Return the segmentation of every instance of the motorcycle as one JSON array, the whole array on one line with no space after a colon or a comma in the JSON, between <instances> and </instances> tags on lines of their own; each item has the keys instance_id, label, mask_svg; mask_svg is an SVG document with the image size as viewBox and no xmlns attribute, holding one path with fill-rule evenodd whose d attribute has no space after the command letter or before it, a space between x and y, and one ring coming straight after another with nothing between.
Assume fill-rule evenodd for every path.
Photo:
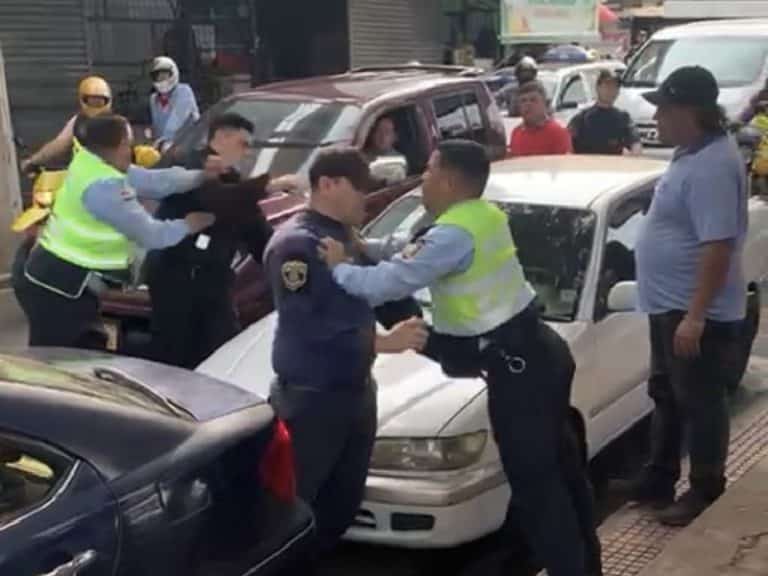
<instances>
[{"instance_id":1,"label":"motorcycle","mask_svg":"<svg viewBox=\"0 0 768 576\"><path fill-rule=\"evenodd\" d=\"M28 174L34 178L32 190L32 205L16 217L11 226L12 232L29 234L34 236L50 214L55 200L56 193L64 183L67 174L66 170L47 171L44 166L34 166ZM133 150L134 163L145 168L150 168L157 164L161 156L159 151L152 146L142 145L136 145ZM75 154L79 149L79 144L75 143Z\"/></svg>"},{"instance_id":2,"label":"motorcycle","mask_svg":"<svg viewBox=\"0 0 768 576\"><path fill-rule=\"evenodd\" d=\"M731 129L743 159L749 180L750 194L764 194L768 191L766 187L766 178L768 174L768 130L763 130L756 122L745 125L734 125Z\"/></svg>"}]
</instances>

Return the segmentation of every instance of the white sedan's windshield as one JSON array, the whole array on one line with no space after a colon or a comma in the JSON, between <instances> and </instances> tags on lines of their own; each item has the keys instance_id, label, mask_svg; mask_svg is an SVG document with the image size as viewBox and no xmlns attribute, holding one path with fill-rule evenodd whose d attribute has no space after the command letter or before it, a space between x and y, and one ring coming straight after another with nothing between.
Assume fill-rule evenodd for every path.
<instances>
[{"instance_id":1,"label":"white sedan's windshield","mask_svg":"<svg viewBox=\"0 0 768 576\"><path fill-rule=\"evenodd\" d=\"M653 40L645 46L633 61L624 78L625 85L654 87L660 84L675 70L683 66L697 65L705 67L713 73L720 87L742 86L755 82L763 69L768 51L768 38L720 37L702 37L671 40Z\"/></svg>"},{"instance_id":2,"label":"white sedan's windshield","mask_svg":"<svg viewBox=\"0 0 768 576\"><path fill-rule=\"evenodd\" d=\"M500 202L498 204L508 215L512 233L518 248L518 255L528 280L536 290L546 319L560 321L570 321L576 316L592 248L596 217L593 212L563 207ZM365 236L381 240L390 238L396 243L408 238L432 222L423 207L419 196L411 195L396 203L368 228ZM428 294L424 292L417 295L424 303L428 303Z\"/></svg>"}]
</instances>

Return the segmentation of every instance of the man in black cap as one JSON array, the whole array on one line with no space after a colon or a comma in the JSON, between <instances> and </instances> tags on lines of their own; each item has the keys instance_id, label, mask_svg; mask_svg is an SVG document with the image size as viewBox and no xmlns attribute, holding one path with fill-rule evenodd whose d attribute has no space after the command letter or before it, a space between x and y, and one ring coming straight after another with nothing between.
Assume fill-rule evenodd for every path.
<instances>
[{"instance_id":1,"label":"man in black cap","mask_svg":"<svg viewBox=\"0 0 768 576\"><path fill-rule=\"evenodd\" d=\"M651 460L641 477L630 485L633 499L663 508L659 519L667 525L686 526L723 493L730 430L727 397L727 359L735 344L746 310L746 287L741 265L743 241L747 230L747 182L743 163L735 142L726 134L724 116L717 103L719 91L712 73L701 67L682 67L671 74L657 90L644 94L646 100L657 107L655 116L661 141L677 146L671 164L657 185L650 211L636 247L636 259L640 306L650 316L651 372L648 391L654 402ZM691 463L690 488L674 505L675 485L680 475L681 442L687 428Z\"/></svg>"}]
</instances>

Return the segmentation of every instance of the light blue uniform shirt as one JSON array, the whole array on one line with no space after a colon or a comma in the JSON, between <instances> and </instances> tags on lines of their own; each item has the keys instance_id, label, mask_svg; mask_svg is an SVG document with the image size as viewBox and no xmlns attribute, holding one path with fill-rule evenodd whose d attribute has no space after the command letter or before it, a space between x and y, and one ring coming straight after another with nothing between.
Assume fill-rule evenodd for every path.
<instances>
[{"instance_id":1,"label":"light blue uniform shirt","mask_svg":"<svg viewBox=\"0 0 768 576\"><path fill-rule=\"evenodd\" d=\"M197 121L200 115L195 95L190 86L182 83L177 85L170 94L168 105L162 107L158 93L152 94L150 101L150 107L153 138L157 140L172 141L179 129L183 127L188 120Z\"/></svg>"},{"instance_id":2,"label":"light blue uniform shirt","mask_svg":"<svg viewBox=\"0 0 768 576\"><path fill-rule=\"evenodd\" d=\"M636 253L639 305L648 314L659 314L671 311L687 311L696 288L699 263L704 244L720 241L732 241L733 247L727 281L708 309L707 316L711 320L729 322L743 319L746 307L746 287L742 266L742 248L748 225L747 202L747 183L743 160L733 139L724 135L707 141L695 149L678 151L668 169L657 185L650 211L638 238Z\"/></svg>"},{"instance_id":3,"label":"light blue uniform shirt","mask_svg":"<svg viewBox=\"0 0 768 576\"><path fill-rule=\"evenodd\" d=\"M187 192L199 186L203 180L202 171L192 171L177 167L166 169L150 170L131 165L125 179L107 179L96 181L85 190L83 196L83 205L97 219L108 224L142 248L148 250L165 248L176 245L188 235L190 231L184 220L161 221L154 219L138 201L138 197L154 200L159 200L172 194Z\"/></svg>"},{"instance_id":4,"label":"light blue uniform shirt","mask_svg":"<svg viewBox=\"0 0 768 576\"><path fill-rule=\"evenodd\" d=\"M450 274L457 274L465 271L471 266L474 255L474 245L472 237L468 232L454 225L435 225L423 236L407 246L390 260L383 260L374 266L360 266L344 263L337 265L333 270L333 277L349 294L365 299L371 306L375 307L387 302L399 300L433 284L441 278ZM370 257L375 259L385 255L375 254L377 246L373 245L368 251Z\"/></svg>"}]
</instances>

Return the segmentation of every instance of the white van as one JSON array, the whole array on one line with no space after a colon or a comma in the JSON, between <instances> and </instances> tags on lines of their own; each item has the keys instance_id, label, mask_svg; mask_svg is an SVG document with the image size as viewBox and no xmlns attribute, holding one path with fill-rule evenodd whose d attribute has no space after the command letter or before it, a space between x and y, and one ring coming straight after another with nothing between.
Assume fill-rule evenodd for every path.
<instances>
[{"instance_id":1,"label":"white van","mask_svg":"<svg viewBox=\"0 0 768 576\"><path fill-rule=\"evenodd\" d=\"M724 20L700 22L663 29L654 34L633 59L624 75L623 88L617 106L628 111L637 125L644 145L651 146L660 146L654 119L655 108L642 98L642 94L657 87L670 73L682 66L699 65L709 69L715 77L720 88L720 101L730 120L736 120L748 104L752 96L762 88L768 74L768 19L752 19L748 20Z\"/></svg>"}]
</instances>

